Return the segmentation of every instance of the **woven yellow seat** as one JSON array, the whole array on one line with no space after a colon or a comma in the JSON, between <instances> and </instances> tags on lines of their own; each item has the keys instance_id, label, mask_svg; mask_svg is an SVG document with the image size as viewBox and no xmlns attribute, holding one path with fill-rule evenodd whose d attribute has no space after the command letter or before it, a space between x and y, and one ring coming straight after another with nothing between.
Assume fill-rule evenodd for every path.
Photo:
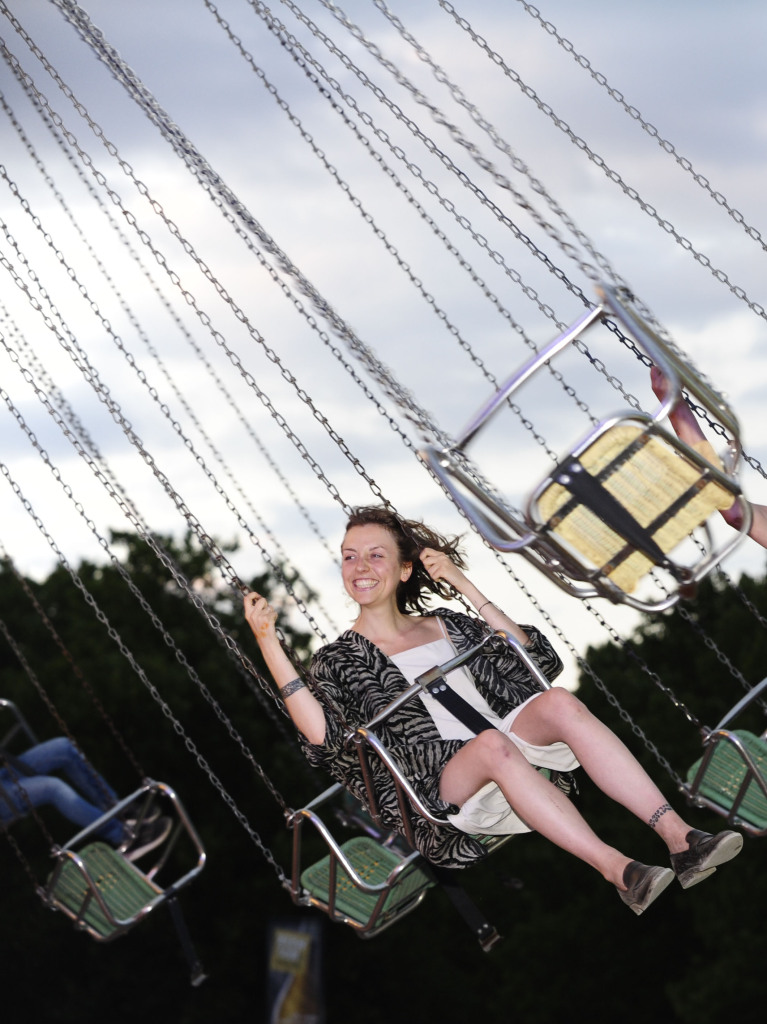
<instances>
[{"instance_id":1,"label":"woven yellow seat","mask_svg":"<svg viewBox=\"0 0 767 1024\"><path fill-rule=\"evenodd\" d=\"M382 927L417 905L427 889L436 883L416 865L406 868L394 879L380 907L379 902L393 871L402 864L402 856L393 849L379 845L372 837L362 836L348 840L340 848L361 880L368 884L381 887L378 892L365 892L339 864L336 873L335 898L335 911L349 918L364 928L371 925L371 931ZM330 855L305 869L301 876L301 883L310 894L324 904L328 904L330 899Z\"/></svg>"},{"instance_id":2,"label":"woven yellow seat","mask_svg":"<svg viewBox=\"0 0 767 1024\"><path fill-rule=\"evenodd\" d=\"M151 907L152 903L164 892L114 849L103 842L94 842L81 850L78 855L84 866L85 874L74 860L68 859L62 863L58 877L51 876L53 883L49 889L49 898L54 905L80 924L95 938L106 941L115 937L137 922ZM97 891L109 911L105 913L96 896Z\"/></svg>"},{"instance_id":3,"label":"woven yellow seat","mask_svg":"<svg viewBox=\"0 0 767 1024\"><path fill-rule=\"evenodd\" d=\"M608 429L578 456L578 461L631 515L641 527L646 528L662 551L668 554L716 511L730 507L734 498L730 491L706 478L704 471L661 438L650 434L640 425L622 423ZM625 593L631 593L653 564L645 554L629 547L626 540L607 525L594 510L578 502L567 488L552 482L540 494L533 511L587 568L599 570Z\"/></svg>"},{"instance_id":4,"label":"woven yellow seat","mask_svg":"<svg viewBox=\"0 0 767 1024\"><path fill-rule=\"evenodd\" d=\"M726 399L680 358L680 353L641 317L628 291L603 283L597 287L599 304L587 310L546 345L538 349L496 390L449 445L428 444L418 453L451 498L484 539L499 551L522 555L561 589L585 601L597 596L647 612L665 611L685 596L750 533L751 507L744 501L739 528L718 535L709 527L717 512L732 507L742 494L736 471L742 449L738 422ZM537 433L516 395L539 371L553 371L553 359L601 323L619 334L646 366L655 365L668 385L654 412L643 412L637 399L630 399L630 407L601 419L591 415L592 427L544 473L522 504L484 476L484 471L469 458L468 450L500 410L511 407L524 426ZM701 428L699 440L689 442L675 435L672 413L678 402L686 400L723 442L717 454ZM581 353L629 399L618 378L607 371L607 364L584 349ZM652 586L638 588L654 567Z\"/></svg>"},{"instance_id":5,"label":"woven yellow seat","mask_svg":"<svg viewBox=\"0 0 767 1024\"><path fill-rule=\"evenodd\" d=\"M757 782L753 780L749 783L742 799L736 804L739 792L749 770L738 749L725 739L720 739L716 744L713 754L696 789L696 793L729 812L734 811L738 818L758 832L767 831L767 797ZM757 767L761 778L767 780L767 741L747 731L737 730L732 734L737 736ZM690 769L687 775L688 784L693 784L703 759L699 759Z\"/></svg>"}]
</instances>

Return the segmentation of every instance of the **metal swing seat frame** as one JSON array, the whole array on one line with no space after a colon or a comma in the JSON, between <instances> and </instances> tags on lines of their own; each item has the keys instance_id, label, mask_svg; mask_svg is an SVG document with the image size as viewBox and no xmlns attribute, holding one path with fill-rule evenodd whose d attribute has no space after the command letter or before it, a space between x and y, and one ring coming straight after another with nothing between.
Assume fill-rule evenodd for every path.
<instances>
[{"instance_id":1,"label":"metal swing seat frame","mask_svg":"<svg viewBox=\"0 0 767 1024\"><path fill-rule=\"evenodd\" d=\"M681 789L690 803L699 807L705 807L726 818L728 824L756 837L767 837L767 729L759 735L733 727L738 716L767 692L767 677L736 703L713 729L706 730L703 755L690 769Z\"/></svg>"},{"instance_id":2,"label":"metal swing seat frame","mask_svg":"<svg viewBox=\"0 0 767 1024\"><path fill-rule=\"evenodd\" d=\"M54 849L56 864L41 894L48 907L61 911L72 920L78 928L100 942L112 941L135 926L159 905L175 900L176 894L201 872L205 864L206 854L199 836L174 790L162 782L147 779L141 787L117 803L108 811L62 846ZM152 852L151 863L142 868L123 855L130 842L129 837L116 849L95 837L104 825L139 805L135 829L140 827L158 803L174 817L168 838ZM161 885L158 880L183 836L191 843L191 866L171 882Z\"/></svg>"},{"instance_id":3,"label":"metal swing seat frame","mask_svg":"<svg viewBox=\"0 0 767 1024\"><path fill-rule=\"evenodd\" d=\"M12 701L6 698L0 698L0 712L8 711L15 720L12 724L0 738L0 748L6 749L16 738L21 733L30 746L37 744L37 738L17 705Z\"/></svg>"},{"instance_id":4,"label":"metal swing seat frame","mask_svg":"<svg viewBox=\"0 0 767 1024\"><path fill-rule=\"evenodd\" d=\"M506 553L519 552L558 586L577 598L603 597L648 612L665 610L681 598L748 534L752 509L743 501L743 519L738 531L728 531L727 539L716 544L708 522L718 509L730 507L742 494L736 473L741 451L738 421L725 399L694 374L669 345L640 318L617 289L604 285L597 289L601 301L523 365L488 400L450 448L426 447L419 454L488 544ZM630 409L604 418L561 458L553 470L530 492L522 513L515 513L473 470L465 451L470 443L517 389L593 325L611 317L665 376L669 390L652 415ZM721 427L728 441L722 462L708 442L696 448L679 439L667 423L671 411L682 396L683 387ZM654 569L664 570L665 594L647 599L633 593L637 586ZM678 549L694 532L697 541L692 558Z\"/></svg>"},{"instance_id":5,"label":"metal swing seat frame","mask_svg":"<svg viewBox=\"0 0 767 1024\"><path fill-rule=\"evenodd\" d=\"M319 812L347 790L338 782L300 809L287 813L287 823L293 834L291 895L296 905L318 907L334 921L351 926L360 938L371 939L420 905L429 889L441 884L474 931L484 951L489 951L501 936L479 915L449 877L450 869L438 869L415 850L414 820L421 816L437 827L452 827L448 817L433 815L374 730L398 710L434 685L447 688L446 675L471 659L491 642L506 642L511 646L543 690L552 686L525 648L511 634L499 630L456 657L422 674L369 722L348 732L345 745L356 748L365 789L366 809L336 814L343 822L361 828L366 834L338 843ZM393 780L403 827L401 836L382 822L371 757L383 766ZM309 823L322 839L328 851L321 860L304 868L303 829ZM512 836L480 835L474 837L491 851L508 841Z\"/></svg>"},{"instance_id":6,"label":"metal swing seat frame","mask_svg":"<svg viewBox=\"0 0 767 1024\"><path fill-rule=\"evenodd\" d=\"M198 987L206 976L192 944L176 895L201 872L206 862L206 854L200 838L175 791L164 783L148 779L138 789L124 798L62 846L55 846L51 852L57 861L44 886L37 889L46 907L64 913L77 927L99 942L110 942L136 926L158 906L167 904L190 971L191 984ZM143 822L162 810L169 812L172 821L170 831L162 843L142 857L143 867L124 856L132 837L130 831L117 849L96 837L98 833L110 820L129 812L136 817L131 832L137 833ZM0 713L9 712L15 720L0 738L0 746L6 748L22 735L26 746L36 746L38 739L15 703L0 697ZM186 844L185 858L189 866L172 881L166 882L163 876L180 843ZM5 828L27 815L16 813L5 822ZM9 807L15 807L15 801L5 800ZM151 863L145 862L151 851ZM0 800L4 790L0 784Z\"/></svg>"},{"instance_id":7,"label":"metal swing seat frame","mask_svg":"<svg viewBox=\"0 0 767 1024\"><path fill-rule=\"evenodd\" d=\"M10 745L15 742L19 736L23 736L26 745L35 746L38 741L36 736L16 704L11 700L4 698L0 698L0 713L9 712L13 717L14 721L0 738L0 750L7 750ZM0 781L0 801L6 809L7 816L3 822L3 827L7 828L15 822L25 816L25 811L17 809L17 803L5 794L5 788Z\"/></svg>"}]
</instances>

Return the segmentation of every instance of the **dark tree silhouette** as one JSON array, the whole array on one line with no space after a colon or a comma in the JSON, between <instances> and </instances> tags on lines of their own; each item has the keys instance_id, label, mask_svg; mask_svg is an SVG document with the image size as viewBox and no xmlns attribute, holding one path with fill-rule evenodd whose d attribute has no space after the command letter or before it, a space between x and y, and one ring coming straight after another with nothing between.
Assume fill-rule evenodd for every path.
<instances>
[{"instance_id":1,"label":"dark tree silhouette","mask_svg":"<svg viewBox=\"0 0 767 1024\"><path fill-rule=\"evenodd\" d=\"M729 1014L743 1022L761 1020L759 978L767 947L762 921L765 893L760 840L748 840L740 859L688 893L675 886L637 920L593 871L536 835L515 838L482 865L464 872L465 887L506 938L489 955L482 952L443 894L435 890L413 915L372 941L362 943L349 929L323 921L327 1021L465 1021L480 1012L484 1020L530 1022L598 1016L604 1020L708 1023ZM0 945L6 1008L18 1007L18 1019L74 1023L108 1017L117 1024L146 1017L192 1024L263 1019L269 921L317 913L294 908L276 875L65 570L57 567L43 582L24 581L67 648L63 654L8 563L0 564L0 615L47 695L92 761L122 793L138 785L134 767L113 738L69 660L77 665L145 772L175 787L203 837L210 859L201 877L181 895L185 916L210 979L193 990L168 915L162 910L111 945L97 944L40 904L26 868L42 879L51 866L47 848L34 819L17 822L11 833L25 860L0 836L3 921ZM124 533L114 538L125 570L209 693L208 700L113 566L82 563L75 569L101 612L210 765L225 791L288 871L289 840L281 809L216 712L220 709L291 807L318 793L328 781L310 770L296 748L290 723L261 700L239 666L144 542ZM743 692L721 659L730 658L751 685L765 675L767 634L752 609L767 617L767 582L743 577L737 591L709 581L685 607L644 621L626 645L607 644L588 651L589 665L675 772L682 775L701 751L698 731L652 680L652 672L706 725L712 725ZM238 596L213 586L212 566L192 538L161 540L228 636L236 638L255 663L258 651L243 628ZM631 855L650 862L664 850L649 830L615 807L581 776L579 806L603 836ZM1 695L17 701L41 739L61 730L8 644L0 639ZM671 778L632 726L621 718L587 672L580 681L580 696L628 742L678 807L682 802ZM284 628L299 657L309 657L309 637L288 625ZM685 811L697 826L715 831L723 823L709 812ZM279 585L265 575L252 583L279 600ZM52 811L44 820L59 840L69 833ZM700 628L717 646L719 654L702 639Z\"/></svg>"}]
</instances>

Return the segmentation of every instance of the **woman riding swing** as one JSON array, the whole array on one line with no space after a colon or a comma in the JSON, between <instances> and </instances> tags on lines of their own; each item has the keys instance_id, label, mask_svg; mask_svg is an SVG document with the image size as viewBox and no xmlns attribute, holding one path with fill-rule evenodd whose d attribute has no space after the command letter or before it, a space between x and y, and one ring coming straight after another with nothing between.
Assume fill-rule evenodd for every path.
<instances>
[{"instance_id":1,"label":"woman riding swing","mask_svg":"<svg viewBox=\"0 0 767 1024\"><path fill-rule=\"evenodd\" d=\"M428 696L408 702L381 727L380 738L435 814L448 814L453 829L416 828L416 846L428 860L458 867L483 855L473 833L503 834L534 830L598 870L635 914L641 914L676 876L684 889L696 884L742 850L743 836L731 830L712 835L693 829L676 813L625 745L572 694L562 686L540 691L512 648L475 657L470 673L464 668L451 673L447 680L495 726L475 735ZM423 671L446 661L477 643L488 630L474 618L442 607L427 612L425 601L433 594L448 598L451 587L472 604L490 629L507 631L522 643L549 679L561 672L561 662L547 640L535 627L517 625L466 577L456 541L445 539L419 522L403 520L383 506L358 507L349 518L341 550L344 588L360 609L352 627L315 654L309 671L310 687L299 679L275 631L276 611L255 591L245 595L245 615L312 764L324 767L358 796L363 792L357 755L342 742L349 729L369 721ZM580 765L603 792L650 826L668 846L671 867L644 865L605 843L596 835L556 782ZM382 795L382 814L398 819L394 792ZM552 783L537 768L553 769Z\"/></svg>"}]
</instances>

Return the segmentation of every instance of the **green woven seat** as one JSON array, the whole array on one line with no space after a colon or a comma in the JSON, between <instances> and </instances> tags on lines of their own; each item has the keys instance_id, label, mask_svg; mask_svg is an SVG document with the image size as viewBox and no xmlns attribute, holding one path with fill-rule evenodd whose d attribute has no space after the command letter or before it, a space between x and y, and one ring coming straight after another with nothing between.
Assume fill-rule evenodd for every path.
<instances>
[{"instance_id":1,"label":"green woven seat","mask_svg":"<svg viewBox=\"0 0 767 1024\"><path fill-rule=\"evenodd\" d=\"M725 740L720 740L716 745L714 752L698 788L700 795L728 810L732 809L748 769L736 747ZM767 798L756 781L751 781L735 814L745 822L760 830L767 829ZM761 778L767 778L767 741L749 732L735 730L733 734L738 737L758 768ZM693 783L702 759L699 759L690 769L687 775L688 784Z\"/></svg>"},{"instance_id":2,"label":"green woven seat","mask_svg":"<svg viewBox=\"0 0 767 1024\"><path fill-rule=\"evenodd\" d=\"M163 891L149 880L130 862L125 859L113 848L102 842L94 842L81 850L78 855L87 869L88 879L73 860L67 859L62 863L58 876L54 873L49 881L49 897L56 907L77 921L83 923L91 935L102 940L112 939L132 925L142 913ZM109 910L109 916L104 913L94 893L95 886Z\"/></svg>"},{"instance_id":3,"label":"green woven seat","mask_svg":"<svg viewBox=\"0 0 767 1024\"><path fill-rule=\"evenodd\" d=\"M392 871L403 862L401 855L389 848L381 846L368 836L360 836L349 840L340 847L359 877L368 884L385 886ZM419 896L435 883L416 865L403 870L392 885L373 927L380 927L416 904ZM367 927L382 893L367 893L356 885L339 863L336 870L335 910L362 926ZM328 904L330 895L330 855L305 869L301 876L301 885L315 898Z\"/></svg>"}]
</instances>

